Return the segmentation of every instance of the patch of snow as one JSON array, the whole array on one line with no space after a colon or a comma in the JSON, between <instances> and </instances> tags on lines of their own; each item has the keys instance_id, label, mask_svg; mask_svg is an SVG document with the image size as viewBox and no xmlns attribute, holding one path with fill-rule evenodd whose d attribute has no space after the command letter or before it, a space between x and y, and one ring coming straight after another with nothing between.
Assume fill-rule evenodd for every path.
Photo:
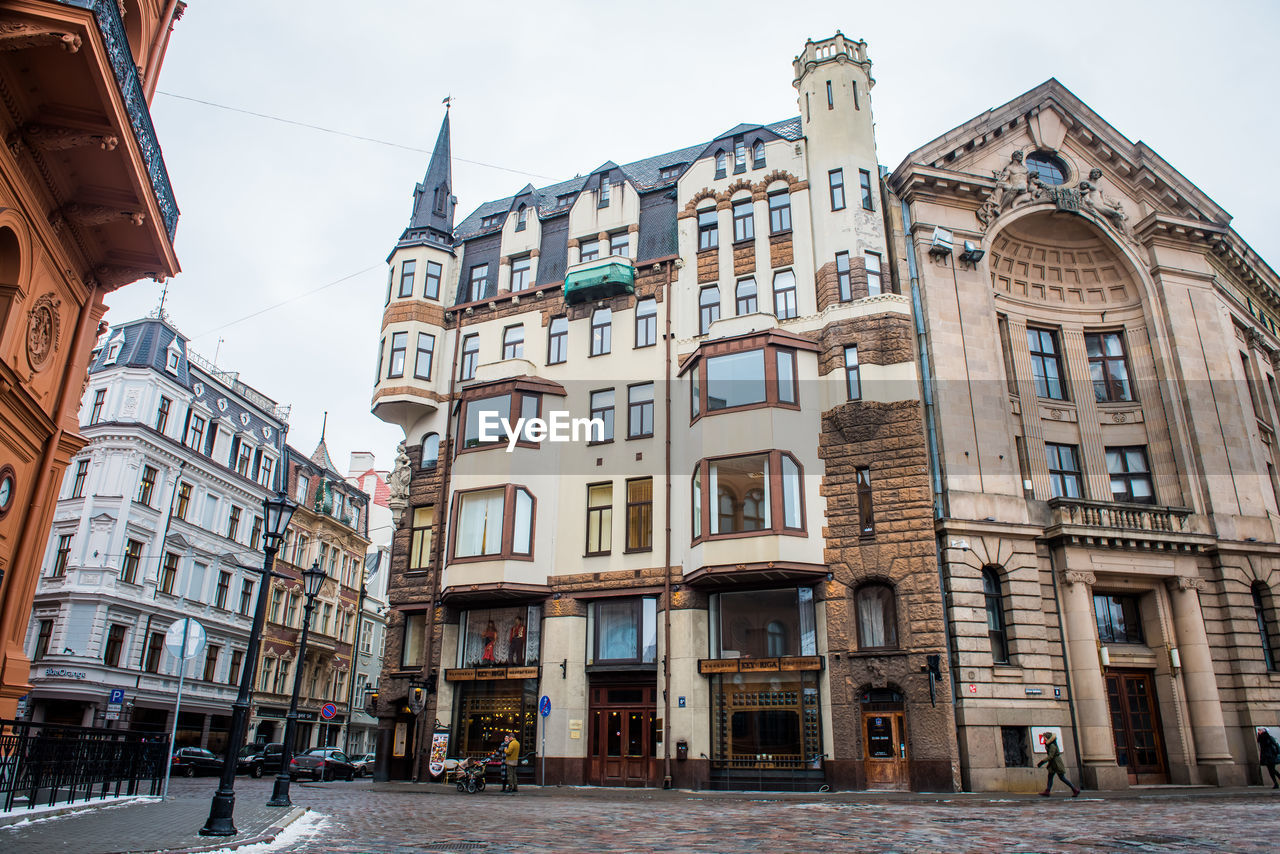
<instances>
[{"instance_id":1,"label":"patch of snow","mask_svg":"<svg viewBox=\"0 0 1280 854\"><path fill-rule=\"evenodd\" d=\"M310 810L285 828L273 841L238 847L218 849L205 854L268 854L310 840L329 829L330 823L328 817Z\"/></svg>"},{"instance_id":2,"label":"patch of snow","mask_svg":"<svg viewBox=\"0 0 1280 854\"><path fill-rule=\"evenodd\" d=\"M30 809L18 808L10 812L0 812L0 817L9 818L20 816L36 816L46 813L63 810L54 815L48 815L42 818L23 818L21 821L0 825L0 831L64 818L95 810L116 808L135 803L160 801L159 797L141 796L119 796L79 803L75 805L61 804L38 806Z\"/></svg>"}]
</instances>

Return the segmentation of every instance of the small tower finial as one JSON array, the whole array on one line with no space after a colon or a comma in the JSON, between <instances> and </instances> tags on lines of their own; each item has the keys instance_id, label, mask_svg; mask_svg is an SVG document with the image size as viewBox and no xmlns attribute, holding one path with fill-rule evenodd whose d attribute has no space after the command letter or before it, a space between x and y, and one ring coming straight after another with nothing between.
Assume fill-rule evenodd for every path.
<instances>
[{"instance_id":1,"label":"small tower finial","mask_svg":"<svg viewBox=\"0 0 1280 854\"><path fill-rule=\"evenodd\" d=\"M323 412L322 429L322 434L320 440L322 442L324 441L327 427L327 410Z\"/></svg>"},{"instance_id":2,"label":"small tower finial","mask_svg":"<svg viewBox=\"0 0 1280 854\"><path fill-rule=\"evenodd\" d=\"M443 98L442 102L446 107L447 113L451 105L453 99L451 94Z\"/></svg>"}]
</instances>

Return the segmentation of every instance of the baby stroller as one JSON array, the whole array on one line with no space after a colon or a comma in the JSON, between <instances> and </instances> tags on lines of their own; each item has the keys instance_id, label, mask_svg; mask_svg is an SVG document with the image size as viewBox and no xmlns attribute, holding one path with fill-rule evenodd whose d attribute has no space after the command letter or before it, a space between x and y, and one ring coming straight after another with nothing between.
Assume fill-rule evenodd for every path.
<instances>
[{"instance_id":1,"label":"baby stroller","mask_svg":"<svg viewBox=\"0 0 1280 854\"><path fill-rule=\"evenodd\" d=\"M467 758L459 761L450 773L449 779L455 782L458 792L473 793L484 791L486 785L485 774L488 758L480 759Z\"/></svg>"}]
</instances>

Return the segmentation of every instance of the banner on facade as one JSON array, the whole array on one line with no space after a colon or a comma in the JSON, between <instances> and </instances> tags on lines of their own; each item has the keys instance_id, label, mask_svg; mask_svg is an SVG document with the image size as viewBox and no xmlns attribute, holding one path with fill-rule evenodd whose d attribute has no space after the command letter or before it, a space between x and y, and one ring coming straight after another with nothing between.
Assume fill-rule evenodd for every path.
<instances>
[{"instance_id":1,"label":"banner on facade","mask_svg":"<svg viewBox=\"0 0 1280 854\"><path fill-rule=\"evenodd\" d=\"M519 679L535 679L539 677L539 668L534 665L524 667L508 667L461 669L445 669L445 679L449 682Z\"/></svg>"},{"instance_id":2,"label":"banner on facade","mask_svg":"<svg viewBox=\"0 0 1280 854\"><path fill-rule=\"evenodd\" d=\"M449 731L437 731L433 733L429 761L429 771L432 776L440 776L444 770L444 765L448 749Z\"/></svg>"},{"instance_id":3,"label":"banner on facade","mask_svg":"<svg viewBox=\"0 0 1280 854\"><path fill-rule=\"evenodd\" d=\"M745 673L791 671L819 671L823 669L823 660L821 656L797 656L763 659L699 659L699 672L704 675L731 673Z\"/></svg>"}]
</instances>

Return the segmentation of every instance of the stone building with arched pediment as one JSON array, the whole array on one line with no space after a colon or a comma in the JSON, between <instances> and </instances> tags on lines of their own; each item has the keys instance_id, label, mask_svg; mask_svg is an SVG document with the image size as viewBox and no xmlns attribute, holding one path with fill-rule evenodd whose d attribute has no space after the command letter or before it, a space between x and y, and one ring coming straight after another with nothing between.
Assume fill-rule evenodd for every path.
<instances>
[{"instance_id":1,"label":"stone building with arched pediment","mask_svg":"<svg viewBox=\"0 0 1280 854\"><path fill-rule=\"evenodd\" d=\"M1280 490L1277 455L1280 279L1230 227L1230 216L1149 147L1126 139L1053 79L912 152L888 177L897 264L920 309L920 352L938 519L937 530L964 787L979 790L1040 788L1041 772L1034 768L1043 727L1059 727L1068 763L1091 789L1150 783L1234 785L1257 781L1255 730L1280 723L1280 634L1277 620Z\"/></svg>"}]
</instances>

